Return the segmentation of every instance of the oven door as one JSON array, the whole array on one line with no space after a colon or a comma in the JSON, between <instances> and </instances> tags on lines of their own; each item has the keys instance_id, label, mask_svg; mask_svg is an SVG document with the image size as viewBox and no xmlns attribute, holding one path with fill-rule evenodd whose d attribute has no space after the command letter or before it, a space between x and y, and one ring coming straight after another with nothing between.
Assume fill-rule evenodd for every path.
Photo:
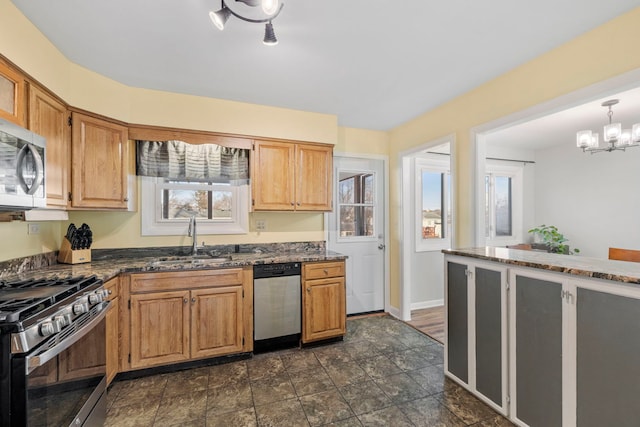
<instances>
[{"instance_id":1,"label":"oven door","mask_svg":"<svg viewBox=\"0 0 640 427\"><path fill-rule=\"evenodd\" d=\"M12 425L37 426L103 426L106 415L106 348L105 317L109 302L103 302L100 306L94 307L80 325L71 325L75 330L63 330L61 334L65 335L47 343L24 357L15 358L12 388Z\"/></svg>"}]
</instances>

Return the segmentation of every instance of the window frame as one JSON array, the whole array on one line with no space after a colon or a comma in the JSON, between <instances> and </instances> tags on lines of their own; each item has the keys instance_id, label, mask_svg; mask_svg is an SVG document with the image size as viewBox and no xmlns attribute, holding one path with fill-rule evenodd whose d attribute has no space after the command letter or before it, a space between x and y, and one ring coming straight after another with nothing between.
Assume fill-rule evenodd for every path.
<instances>
[{"instance_id":1,"label":"window frame","mask_svg":"<svg viewBox=\"0 0 640 427\"><path fill-rule=\"evenodd\" d=\"M490 233L488 237L483 230L486 246L503 246L521 243L523 242L523 213L524 188L523 184L524 164L506 164L495 162L487 161L485 166L484 183L489 175L490 189L489 220L489 225ZM512 234L509 236L496 236L495 217L495 176L506 177L511 178L511 224ZM487 228L487 217L485 214L484 219L484 230ZM484 189L483 200L487 197L485 184ZM486 213L486 205L482 204L485 209L482 211Z\"/></svg>"},{"instance_id":2,"label":"window frame","mask_svg":"<svg viewBox=\"0 0 640 427\"><path fill-rule=\"evenodd\" d=\"M451 187L451 170L449 156L447 160L441 159L422 157L417 157L414 159L415 187L415 203L414 208L415 212L414 227L415 251L420 252L435 251L450 248L452 243L451 237L452 233L452 196L453 190ZM422 225L423 187L422 176L424 171L443 174L445 178L442 183L442 216L445 226L443 230L444 237L431 239L422 239ZM448 185L446 185L448 179Z\"/></svg>"},{"instance_id":3,"label":"window frame","mask_svg":"<svg viewBox=\"0 0 640 427\"><path fill-rule=\"evenodd\" d=\"M341 236L341 208L344 206L351 206L355 208L362 207L366 208L369 207L373 209L373 214L376 215L376 204L380 202L376 200L377 190L377 183L379 178L375 171L369 170L341 169L336 171L337 181L336 213L337 223L336 242L357 242L378 240L377 220L374 215L372 227L373 225L372 235L368 236L367 235L361 236L356 235L348 236ZM346 173L353 174L353 176L359 175L363 178L370 175L372 179L371 193L372 191L372 202L355 202L356 198L354 193L354 202L344 203L340 200L340 185L343 180L339 178L341 173Z\"/></svg>"},{"instance_id":4,"label":"window frame","mask_svg":"<svg viewBox=\"0 0 640 427\"><path fill-rule=\"evenodd\" d=\"M189 218L181 218L170 220L162 219L162 204L161 193L167 189L190 189L191 184L187 183L166 184L163 178L141 176L141 235L146 236L186 235L188 230ZM247 234L249 230L249 184L237 186L233 185L228 187L232 194L231 218L207 219L198 219L198 234L203 235L214 235ZM194 182L193 187L194 191L202 183ZM213 183L213 188L217 184Z\"/></svg>"}]
</instances>

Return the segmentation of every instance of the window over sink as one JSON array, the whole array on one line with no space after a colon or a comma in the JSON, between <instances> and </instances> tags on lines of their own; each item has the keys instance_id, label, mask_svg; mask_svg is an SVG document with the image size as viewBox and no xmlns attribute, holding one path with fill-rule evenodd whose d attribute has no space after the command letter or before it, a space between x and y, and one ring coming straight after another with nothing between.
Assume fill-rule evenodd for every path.
<instances>
[{"instance_id":1,"label":"window over sink","mask_svg":"<svg viewBox=\"0 0 640 427\"><path fill-rule=\"evenodd\" d=\"M198 229L200 234L244 234L248 232L249 194L249 185L232 185L228 183L219 183L169 179L143 176L141 180L141 197L142 235L186 235L190 218L195 215L198 222Z\"/></svg>"}]
</instances>

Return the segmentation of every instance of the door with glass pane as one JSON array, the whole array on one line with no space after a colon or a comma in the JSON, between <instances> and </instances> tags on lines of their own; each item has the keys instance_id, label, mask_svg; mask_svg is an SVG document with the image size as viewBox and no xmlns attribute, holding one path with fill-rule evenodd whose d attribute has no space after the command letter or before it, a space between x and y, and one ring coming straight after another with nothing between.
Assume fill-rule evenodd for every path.
<instances>
[{"instance_id":1,"label":"door with glass pane","mask_svg":"<svg viewBox=\"0 0 640 427\"><path fill-rule=\"evenodd\" d=\"M347 313L352 314L380 310L384 309L385 254L384 205L384 160L344 157L335 157L334 162L334 210L329 215L329 249L348 255L346 269Z\"/></svg>"}]
</instances>

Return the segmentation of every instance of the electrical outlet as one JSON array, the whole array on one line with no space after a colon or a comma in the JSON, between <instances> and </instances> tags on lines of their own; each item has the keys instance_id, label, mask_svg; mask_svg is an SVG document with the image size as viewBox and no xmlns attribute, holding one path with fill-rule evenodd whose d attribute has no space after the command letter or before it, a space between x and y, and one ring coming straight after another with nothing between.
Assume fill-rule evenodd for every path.
<instances>
[{"instance_id":1,"label":"electrical outlet","mask_svg":"<svg viewBox=\"0 0 640 427\"><path fill-rule=\"evenodd\" d=\"M40 225L37 223L29 223L28 226L28 234L39 234L40 232Z\"/></svg>"},{"instance_id":2,"label":"electrical outlet","mask_svg":"<svg viewBox=\"0 0 640 427\"><path fill-rule=\"evenodd\" d=\"M266 220L256 220L255 225L257 231L266 231Z\"/></svg>"}]
</instances>

